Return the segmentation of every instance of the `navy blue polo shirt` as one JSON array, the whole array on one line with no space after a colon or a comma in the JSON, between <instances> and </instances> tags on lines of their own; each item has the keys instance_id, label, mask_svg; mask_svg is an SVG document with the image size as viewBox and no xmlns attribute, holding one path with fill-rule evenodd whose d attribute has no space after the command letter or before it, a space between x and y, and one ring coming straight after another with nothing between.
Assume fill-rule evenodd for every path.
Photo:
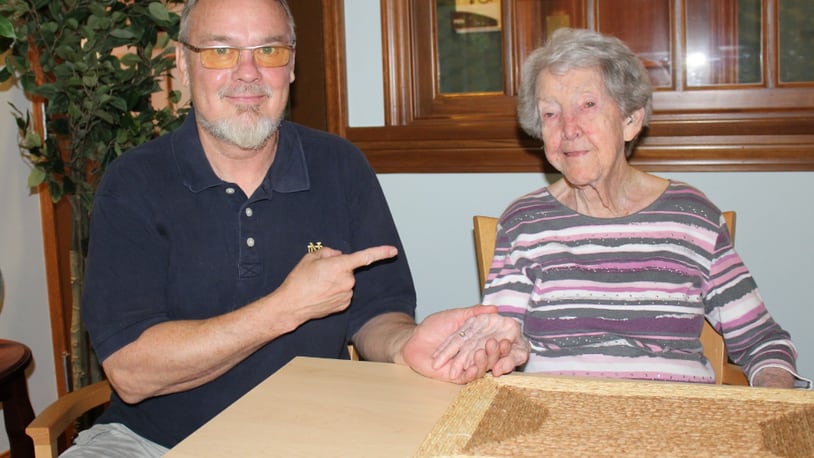
<instances>
[{"instance_id":1,"label":"navy blue polo shirt","mask_svg":"<svg viewBox=\"0 0 814 458\"><path fill-rule=\"evenodd\" d=\"M178 130L123 154L109 166L95 195L82 313L100 361L137 338L146 328L170 320L206 319L237 309L275 290L306 253L309 245L318 243L347 253L385 243L399 248L398 258L357 270L353 301L345 312L312 321L264 346L230 371L206 385L184 392L152 398L134 405L125 404L115 395L100 422L120 422L152 441L170 448L297 355L340 358L346 356L346 342L365 322L382 313L396 311L414 315L415 292L404 251L378 180L360 150L344 139L289 122L282 122L276 158L262 183L252 196L246 196L237 185L219 180L205 158L192 112Z\"/></svg>"}]
</instances>

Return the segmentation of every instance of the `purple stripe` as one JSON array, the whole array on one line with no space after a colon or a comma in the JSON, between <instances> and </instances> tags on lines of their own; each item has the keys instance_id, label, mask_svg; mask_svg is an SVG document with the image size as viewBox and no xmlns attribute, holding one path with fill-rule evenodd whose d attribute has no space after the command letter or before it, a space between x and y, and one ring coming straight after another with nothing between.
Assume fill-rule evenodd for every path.
<instances>
[{"instance_id":1,"label":"purple stripe","mask_svg":"<svg viewBox=\"0 0 814 458\"><path fill-rule=\"evenodd\" d=\"M622 320L615 320L606 318L588 317L581 317L570 319L553 319L537 318L533 313L526 316L525 328L529 334L548 334L560 332L574 335L594 335L590 330L595 330L599 333L608 333L626 336L635 336L642 332L656 332L671 335L687 334L689 330L697 327L696 323L686 318L667 317L649 318L630 318ZM584 331L580 334L576 334L575 330Z\"/></svg>"}]
</instances>

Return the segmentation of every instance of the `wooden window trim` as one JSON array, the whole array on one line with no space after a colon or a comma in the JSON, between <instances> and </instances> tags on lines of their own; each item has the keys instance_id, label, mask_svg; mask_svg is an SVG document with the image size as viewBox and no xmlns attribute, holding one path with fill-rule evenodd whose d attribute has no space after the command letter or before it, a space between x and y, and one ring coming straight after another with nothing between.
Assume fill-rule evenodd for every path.
<instances>
[{"instance_id":1,"label":"wooden window trim","mask_svg":"<svg viewBox=\"0 0 814 458\"><path fill-rule=\"evenodd\" d=\"M343 0L323 0L325 38L326 98L329 130L347 138L363 150L378 173L532 172L552 171L543 159L538 142L521 132L514 117L514 96L486 94L476 96L477 110L473 110L473 97L441 96L432 88L432 97L426 98L428 82L411 62L416 36L426 36L426 25L415 24L412 8L426 6L431 0L387 0L381 2L384 72L385 125L381 127L348 127L347 108ZM784 87L746 87L676 92L658 91L654 97L656 107L671 107L655 113L645 136L631 159L632 164L651 171L814 171L814 88L809 85L788 85ZM729 106L725 112L709 108L726 96ZM767 62L766 85L773 84L774 64ZM776 42L776 30L767 24L768 46ZM741 106L730 103L733 94L749 102ZM681 14L683 2L674 3L675 14ZM504 14L512 18L510 9Z\"/></svg>"}]
</instances>

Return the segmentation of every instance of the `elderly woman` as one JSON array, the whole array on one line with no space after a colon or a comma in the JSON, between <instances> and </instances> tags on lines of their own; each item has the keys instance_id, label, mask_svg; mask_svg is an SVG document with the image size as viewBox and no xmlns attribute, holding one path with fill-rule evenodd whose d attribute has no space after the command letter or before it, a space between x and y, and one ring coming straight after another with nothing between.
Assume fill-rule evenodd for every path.
<instances>
[{"instance_id":1,"label":"elderly woman","mask_svg":"<svg viewBox=\"0 0 814 458\"><path fill-rule=\"evenodd\" d=\"M587 30L561 29L529 56L523 68L518 111L520 123L529 134L542 140L547 160L563 175L557 182L519 198L506 209L499 221L495 254L482 303L498 305L503 317L487 316L470 321L438 351L439 362L451 358L460 366L486 338L517 332L508 321L519 322L531 348L524 371L555 374L714 383L714 371L704 357L699 337L705 317L723 333L731 357L742 366L753 386L788 387L807 382L795 373L796 350L788 334L769 316L751 275L733 248L721 211L700 191L684 183L664 179L633 168L626 160L650 115L652 90L645 68L628 47L619 40Z\"/></svg>"}]
</instances>

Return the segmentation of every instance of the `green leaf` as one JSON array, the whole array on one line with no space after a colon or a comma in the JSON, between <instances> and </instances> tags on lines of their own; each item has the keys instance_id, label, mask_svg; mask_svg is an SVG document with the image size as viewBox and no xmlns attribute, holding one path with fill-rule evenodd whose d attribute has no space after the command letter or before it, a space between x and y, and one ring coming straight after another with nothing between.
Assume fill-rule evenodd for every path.
<instances>
[{"instance_id":1,"label":"green leaf","mask_svg":"<svg viewBox=\"0 0 814 458\"><path fill-rule=\"evenodd\" d=\"M172 90L169 95L169 99L171 103L176 104L180 102L182 96L182 92L179 90Z\"/></svg>"},{"instance_id":2,"label":"green leaf","mask_svg":"<svg viewBox=\"0 0 814 458\"><path fill-rule=\"evenodd\" d=\"M94 114L99 118L110 124L115 124L114 118L108 112L100 110L96 110Z\"/></svg>"},{"instance_id":3,"label":"green leaf","mask_svg":"<svg viewBox=\"0 0 814 458\"><path fill-rule=\"evenodd\" d=\"M49 181L48 184L49 192L51 196L54 203L56 203L60 201L63 195L63 190L61 184L58 182L53 181Z\"/></svg>"},{"instance_id":4,"label":"green leaf","mask_svg":"<svg viewBox=\"0 0 814 458\"><path fill-rule=\"evenodd\" d=\"M115 29L110 32L110 35L117 38L126 39L130 39L135 37L135 35L130 31L126 29Z\"/></svg>"},{"instance_id":5,"label":"green leaf","mask_svg":"<svg viewBox=\"0 0 814 458\"><path fill-rule=\"evenodd\" d=\"M125 143L127 142L129 138L129 134L130 133L123 129L119 130L116 136L116 143L121 144Z\"/></svg>"},{"instance_id":6,"label":"green leaf","mask_svg":"<svg viewBox=\"0 0 814 458\"><path fill-rule=\"evenodd\" d=\"M123 23L127 22L127 15L119 11L115 11L111 16L111 20L115 23Z\"/></svg>"},{"instance_id":7,"label":"green leaf","mask_svg":"<svg viewBox=\"0 0 814 458\"><path fill-rule=\"evenodd\" d=\"M54 99L59 92L57 88L54 84L44 84L39 86L31 92L34 94L39 95L49 100Z\"/></svg>"},{"instance_id":8,"label":"green leaf","mask_svg":"<svg viewBox=\"0 0 814 458\"><path fill-rule=\"evenodd\" d=\"M79 22L74 18L69 18L65 21L65 25L67 29L68 28L72 30L77 30L79 27Z\"/></svg>"},{"instance_id":9,"label":"green leaf","mask_svg":"<svg viewBox=\"0 0 814 458\"><path fill-rule=\"evenodd\" d=\"M53 22L44 24L40 28L39 33L39 37L49 42L53 41L59 27L59 24Z\"/></svg>"},{"instance_id":10,"label":"green leaf","mask_svg":"<svg viewBox=\"0 0 814 458\"><path fill-rule=\"evenodd\" d=\"M14 27L12 23L4 16L0 16L0 36L9 38L16 39L16 35L14 31Z\"/></svg>"},{"instance_id":11,"label":"green leaf","mask_svg":"<svg viewBox=\"0 0 814 458\"><path fill-rule=\"evenodd\" d=\"M37 7L38 9L47 4L49 9L49 16L45 16L52 19L61 19L62 15L61 14L61 7L60 2L44 2L41 0L36 3L40 4Z\"/></svg>"},{"instance_id":12,"label":"green leaf","mask_svg":"<svg viewBox=\"0 0 814 458\"><path fill-rule=\"evenodd\" d=\"M39 148L43 145L42 141L42 137L36 132L32 130L27 132L25 138L23 142L23 146L28 149Z\"/></svg>"},{"instance_id":13,"label":"green leaf","mask_svg":"<svg viewBox=\"0 0 814 458\"><path fill-rule=\"evenodd\" d=\"M69 116L76 119L81 117L83 112L78 106L74 105L66 105L65 107L61 107L66 111L67 111L68 116Z\"/></svg>"},{"instance_id":14,"label":"green leaf","mask_svg":"<svg viewBox=\"0 0 814 458\"><path fill-rule=\"evenodd\" d=\"M96 39L96 32L92 27L86 26L81 28L81 35L86 38L88 43L89 42ZM87 46L83 46L83 48L87 49Z\"/></svg>"},{"instance_id":15,"label":"green leaf","mask_svg":"<svg viewBox=\"0 0 814 458\"><path fill-rule=\"evenodd\" d=\"M170 16L169 12L166 7L161 3L157 2L153 2L149 4L148 9L151 15L156 19L160 21L170 21Z\"/></svg>"},{"instance_id":16,"label":"green leaf","mask_svg":"<svg viewBox=\"0 0 814 458\"><path fill-rule=\"evenodd\" d=\"M74 77L74 71L73 66L67 63L62 64L58 65L54 68L54 76L56 76L57 80L64 81Z\"/></svg>"},{"instance_id":17,"label":"green leaf","mask_svg":"<svg viewBox=\"0 0 814 458\"><path fill-rule=\"evenodd\" d=\"M0 83L3 83L7 81L11 78L13 72L9 71L8 67L3 67L0 71Z\"/></svg>"},{"instance_id":18,"label":"green leaf","mask_svg":"<svg viewBox=\"0 0 814 458\"><path fill-rule=\"evenodd\" d=\"M56 56L69 62L77 59L78 57L77 51L74 47L66 45L61 45L56 47L55 52Z\"/></svg>"},{"instance_id":19,"label":"green leaf","mask_svg":"<svg viewBox=\"0 0 814 458\"><path fill-rule=\"evenodd\" d=\"M121 63L125 66L133 66L138 64L143 60L137 55L132 53L128 53L121 57Z\"/></svg>"},{"instance_id":20,"label":"green leaf","mask_svg":"<svg viewBox=\"0 0 814 458\"><path fill-rule=\"evenodd\" d=\"M95 87L98 83L98 78L94 75L87 75L82 78L83 84L84 86L89 87Z\"/></svg>"},{"instance_id":21,"label":"green leaf","mask_svg":"<svg viewBox=\"0 0 814 458\"><path fill-rule=\"evenodd\" d=\"M37 167L33 167L28 177L27 184L29 188L37 187L42 183L43 183L46 177L46 173L41 169Z\"/></svg>"},{"instance_id":22,"label":"green leaf","mask_svg":"<svg viewBox=\"0 0 814 458\"><path fill-rule=\"evenodd\" d=\"M21 74L20 82L21 86L25 92L32 93L36 87L36 82L33 73L27 73L22 75Z\"/></svg>"},{"instance_id":23,"label":"green leaf","mask_svg":"<svg viewBox=\"0 0 814 458\"><path fill-rule=\"evenodd\" d=\"M123 99L119 97L113 97L109 100L109 104L113 106L123 112L127 112L128 111L127 102Z\"/></svg>"}]
</instances>

